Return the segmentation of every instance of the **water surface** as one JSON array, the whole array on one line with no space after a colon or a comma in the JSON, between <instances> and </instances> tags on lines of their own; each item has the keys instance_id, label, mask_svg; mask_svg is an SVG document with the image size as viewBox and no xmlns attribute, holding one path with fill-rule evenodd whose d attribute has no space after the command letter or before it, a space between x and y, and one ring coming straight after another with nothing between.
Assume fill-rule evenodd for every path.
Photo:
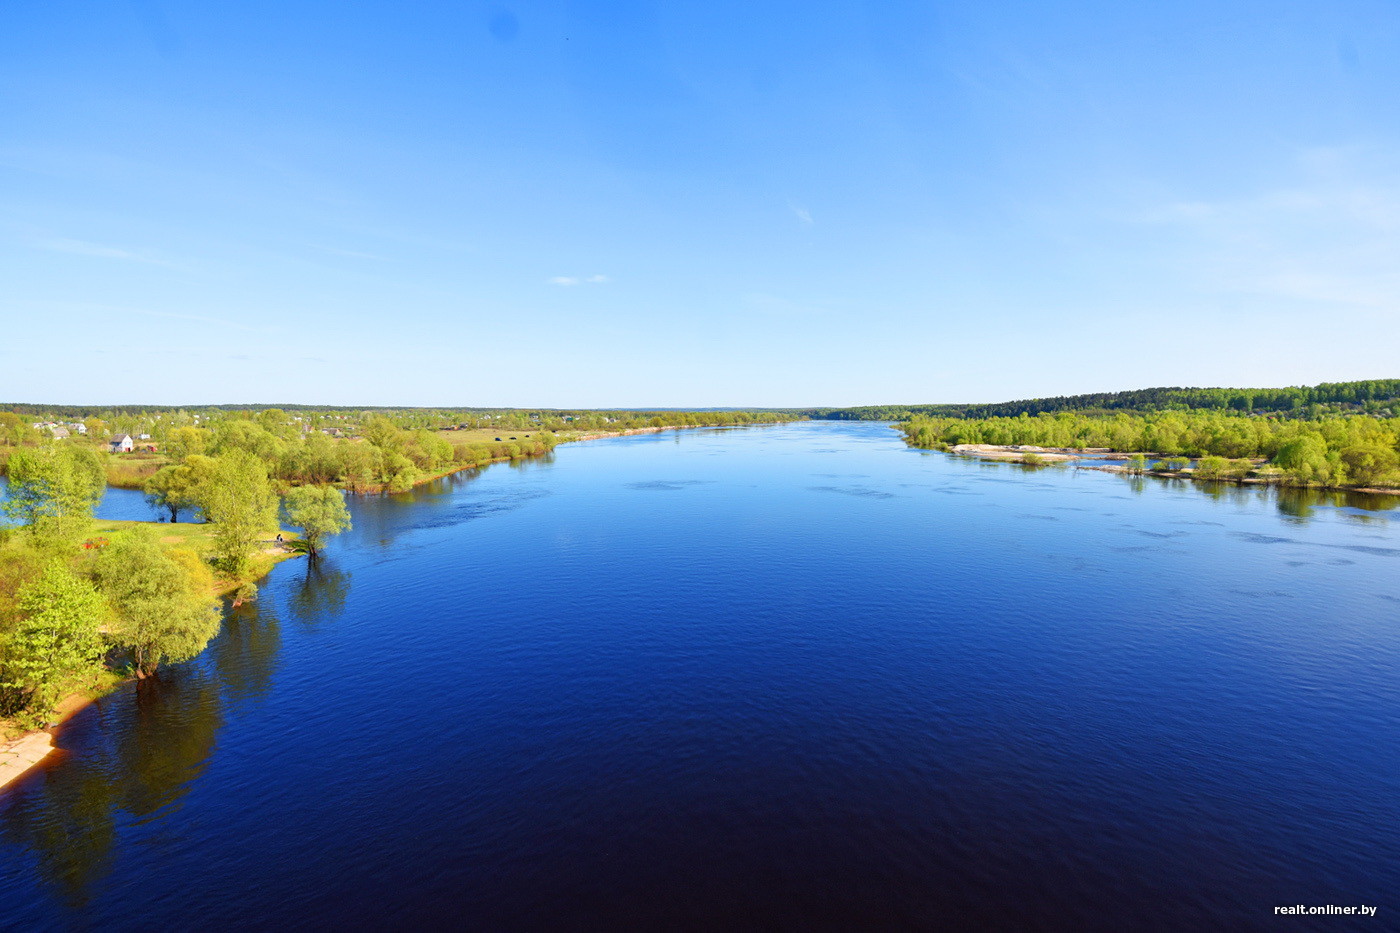
<instances>
[{"instance_id":1,"label":"water surface","mask_svg":"<svg viewBox=\"0 0 1400 933\"><path fill-rule=\"evenodd\" d=\"M1122 477L1062 467L1031 469L908 450L885 425L809 422L790 426L641 436L564 446L551 459L456 476L404 496L355 500L355 530L335 541L320 564L282 563L202 658L90 708L61 732L62 756L0 800L0 928L440 927L497 929L726 928L1278 929L1275 904L1379 904L1381 930L1400 912L1400 624L1400 513L1391 501ZM1291 920L1290 929L1339 929L1345 919Z\"/></svg>"}]
</instances>

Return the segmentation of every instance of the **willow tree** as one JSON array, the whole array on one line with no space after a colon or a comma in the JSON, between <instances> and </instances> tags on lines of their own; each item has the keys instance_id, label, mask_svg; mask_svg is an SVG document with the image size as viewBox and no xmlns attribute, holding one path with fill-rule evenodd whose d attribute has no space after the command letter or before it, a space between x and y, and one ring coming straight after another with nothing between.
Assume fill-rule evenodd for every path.
<instances>
[{"instance_id":1,"label":"willow tree","mask_svg":"<svg viewBox=\"0 0 1400 933\"><path fill-rule=\"evenodd\" d=\"M223 572L233 577L242 577L248 573L259 543L267 534L275 533L279 499L269 480L267 467L263 461L249 453L233 451L216 458L211 474L201 482L197 499L206 517L214 526L216 561Z\"/></svg>"},{"instance_id":2,"label":"willow tree","mask_svg":"<svg viewBox=\"0 0 1400 933\"><path fill-rule=\"evenodd\" d=\"M105 473L100 456L91 450L73 445L51 444L40 448L18 450L8 459L9 497L0 507L10 517L19 521L40 538L67 540L82 534L91 524L95 507L105 491Z\"/></svg>"},{"instance_id":3,"label":"willow tree","mask_svg":"<svg viewBox=\"0 0 1400 933\"><path fill-rule=\"evenodd\" d=\"M154 673L163 662L176 662L196 657L219 631L220 617L209 571L193 552L165 549L152 531L142 528L127 532L114 539L99 555L94 568L101 591L106 596L114 617L109 634L119 646L130 652L138 678Z\"/></svg>"},{"instance_id":4,"label":"willow tree","mask_svg":"<svg viewBox=\"0 0 1400 933\"><path fill-rule=\"evenodd\" d=\"M351 519L341 491L330 485L312 486L295 487L284 497L284 504L290 523L301 528L309 553L314 557L327 537L351 528Z\"/></svg>"}]
</instances>

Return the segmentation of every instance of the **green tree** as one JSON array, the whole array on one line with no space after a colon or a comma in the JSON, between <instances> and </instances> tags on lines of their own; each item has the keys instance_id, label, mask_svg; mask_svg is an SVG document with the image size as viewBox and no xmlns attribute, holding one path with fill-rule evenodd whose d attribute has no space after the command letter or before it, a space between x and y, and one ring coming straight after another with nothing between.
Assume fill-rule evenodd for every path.
<instances>
[{"instance_id":1,"label":"green tree","mask_svg":"<svg viewBox=\"0 0 1400 933\"><path fill-rule=\"evenodd\" d=\"M1350 482L1360 485L1369 485L1381 483L1392 477L1400 465L1400 457L1394 449L1375 441L1371 442L1360 442L1344 447L1340 452L1340 458L1344 465Z\"/></svg>"},{"instance_id":2,"label":"green tree","mask_svg":"<svg viewBox=\"0 0 1400 933\"><path fill-rule=\"evenodd\" d=\"M111 607L115 618L110 634L119 646L130 652L138 678L154 673L161 663L183 661L198 655L219 630L219 614L208 571L191 551L167 551L147 528L124 533L105 547L95 563L96 578Z\"/></svg>"},{"instance_id":3,"label":"green tree","mask_svg":"<svg viewBox=\"0 0 1400 933\"><path fill-rule=\"evenodd\" d=\"M164 450L174 461L181 461L192 455L204 455L209 445L210 433L200 428L186 426L176 428L170 431L166 439Z\"/></svg>"},{"instance_id":4,"label":"green tree","mask_svg":"<svg viewBox=\"0 0 1400 933\"><path fill-rule=\"evenodd\" d=\"M89 581L76 576L60 562L52 562L38 578L21 587L16 600L22 618L0 645L0 686L11 692L17 702L9 704L12 708L32 708L41 716L49 712L60 696L64 685L76 676L97 670L101 653L99 627L107 612L106 602Z\"/></svg>"},{"instance_id":5,"label":"green tree","mask_svg":"<svg viewBox=\"0 0 1400 933\"><path fill-rule=\"evenodd\" d=\"M351 519L341 491L331 486L303 486L292 489L284 498L284 504L290 522L301 528L310 554L316 555L325 538L351 528Z\"/></svg>"},{"instance_id":6,"label":"green tree","mask_svg":"<svg viewBox=\"0 0 1400 933\"><path fill-rule=\"evenodd\" d=\"M195 468L186 463L164 466L145 483L143 488L149 503L154 507L168 509L171 523L177 522L180 511L194 509L199 506L200 477Z\"/></svg>"},{"instance_id":7,"label":"green tree","mask_svg":"<svg viewBox=\"0 0 1400 933\"><path fill-rule=\"evenodd\" d=\"M1321 436L1314 434L1305 434L1283 442L1271 463L1285 472L1290 480L1302 484L1326 482L1332 474L1326 443Z\"/></svg>"},{"instance_id":8,"label":"green tree","mask_svg":"<svg viewBox=\"0 0 1400 933\"><path fill-rule=\"evenodd\" d=\"M210 475L200 483L197 498L207 519L214 524L216 562L229 576L240 577L248 574L259 540L276 529L278 498L270 483L266 465L254 455L240 451L232 451L215 459Z\"/></svg>"},{"instance_id":9,"label":"green tree","mask_svg":"<svg viewBox=\"0 0 1400 933\"><path fill-rule=\"evenodd\" d=\"M1196 475L1205 478L1218 478L1226 474L1229 468L1229 461L1223 457L1214 455L1203 457L1198 461L1194 471Z\"/></svg>"},{"instance_id":10,"label":"green tree","mask_svg":"<svg viewBox=\"0 0 1400 933\"><path fill-rule=\"evenodd\" d=\"M0 507L8 515L31 529L37 536L62 540L74 539L91 525L94 508L105 490L105 472L99 455L93 451L76 445L51 445L31 450L23 449L12 454L7 465L10 486L9 497Z\"/></svg>"}]
</instances>

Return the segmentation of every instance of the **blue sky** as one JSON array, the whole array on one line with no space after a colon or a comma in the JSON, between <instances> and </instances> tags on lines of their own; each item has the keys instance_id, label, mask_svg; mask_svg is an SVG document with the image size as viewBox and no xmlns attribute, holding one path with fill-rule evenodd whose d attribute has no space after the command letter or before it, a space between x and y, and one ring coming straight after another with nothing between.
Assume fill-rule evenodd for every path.
<instances>
[{"instance_id":1,"label":"blue sky","mask_svg":"<svg viewBox=\"0 0 1400 933\"><path fill-rule=\"evenodd\" d=\"M1400 376L1400 13L1392 2L821 2L306 3L47 2L6 4L0 11L0 395L8 401L577 406L831 405L993 400L1160 385L1273 385Z\"/></svg>"}]
</instances>

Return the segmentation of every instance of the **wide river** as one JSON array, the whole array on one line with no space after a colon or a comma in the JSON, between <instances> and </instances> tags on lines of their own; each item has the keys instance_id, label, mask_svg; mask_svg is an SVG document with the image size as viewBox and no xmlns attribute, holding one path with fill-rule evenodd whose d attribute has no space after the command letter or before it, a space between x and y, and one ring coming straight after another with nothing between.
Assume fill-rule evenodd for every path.
<instances>
[{"instance_id":1,"label":"wide river","mask_svg":"<svg viewBox=\"0 0 1400 933\"><path fill-rule=\"evenodd\" d=\"M1400 499L1370 500L985 463L907 449L888 425L804 422L788 426L672 433L565 445L550 459L455 476L407 495L354 501L354 530L335 540L318 566L290 560L270 574L257 605L233 611L205 655L85 710L58 734L62 752L0 799L0 928L767 929L1396 929L1400 921L1400 517ZM1378 918L1275 918L1275 906L1377 905ZM148 516L139 496L112 491L103 509L115 518Z\"/></svg>"}]
</instances>

